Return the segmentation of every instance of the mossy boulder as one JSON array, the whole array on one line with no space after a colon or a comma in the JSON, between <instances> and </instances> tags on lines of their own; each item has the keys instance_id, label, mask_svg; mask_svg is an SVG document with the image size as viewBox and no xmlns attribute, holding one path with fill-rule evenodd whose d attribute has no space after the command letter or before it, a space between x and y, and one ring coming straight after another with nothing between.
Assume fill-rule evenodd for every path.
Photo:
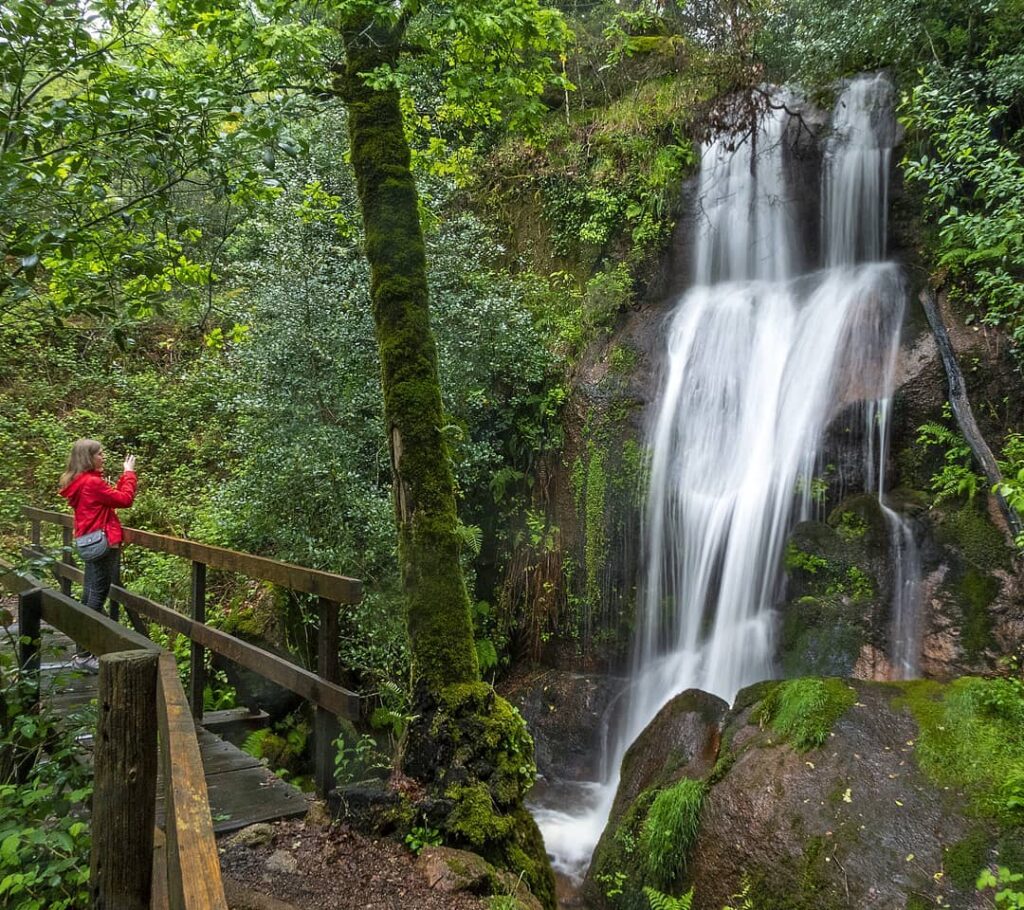
<instances>
[{"instance_id":1,"label":"mossy boulder","mask_svg":"<svg viewBox=\"0 0 1024 910\"><path fill-rule=\"evenodd\" d=\"M719 747L713 770L707 770L709 756L663 775L638 762L624 765L620 792L615 814L603 835L586 882L588 907L645 910L644 884L675 896L694 888L693 910L720 910L725 906L742 906L744 893L759 910L847 910L852 907L906 908L913 905L978 910L991 904L973 888L977 873L987 864L1021 861L1024 844L1024 810L1006 793L1013 780L1024 780L1024 685L1013 680L968 678L946 685L935 682L886 683L828 678L808 678L758 684L739 693L735 707L716 724ZM642 752L669 754L675 744L663 717L651 725L637 740ZM671 840L675 852L661 849Z\"/></svg>"},{"instance_id":2,"label":"mossy boulder","mask_svg":"<svg viewBox=\"0 0 1024 910\"><path fill-rule=\"evenodd\" d=\"M827 522L806 521L795 526L788 540L784 558L787 579L784 599L780 605L776 658L785 676L821 675L842 676L854 675L862 650L869 645L885 646L887 632L888 530L876 497L858 494L845 500L829 514Z\"/></svg>"},{"instance_id":3,"label":"mossy boulder","mask_svg":"<svg viewBox=\"0 0 1024 910\"><path fill-rule=\"evenodd\" d=\"M594 907L647 908L642 889L647 884L662 890L674 887L685 873L687 858L705 789L704 779L711 776L719 751L721 724L728 710L727 704L716 696L690 689L669 702L628 750L623 761L619 785L607 825L598 844L582 890ZM669 819L671 823L659 823L657 819Z\"/></svg>"},{"instance_id":4,"label":"mossy boulder","mask_svg":"<svg viewBox=\"0 0 1024 910\"><path fill-rule=\"evenodd\" d=\"M890 684L848 680L795 680L779 685L727 719L720 768L726 768L710 788L704 802L688 885L696 888L695 910L719 910L746 886L760 910L838 910L853 907L905 908L916 898L925 906L949 906L965 910L987 906L965 870L954 879L945 869L951 850L967 864L991 862L1002 829L998 821L980 812L977 796L984 790L981 781L938 777L934 770L963 746L935 740L952 688L933 683L909 700L918 684ZM933 699L938 707L926 721L919 703ZM979 714L968 725L988 723ZM971 851L960 845L973 836Z\"/></svg>"}]
</instances>

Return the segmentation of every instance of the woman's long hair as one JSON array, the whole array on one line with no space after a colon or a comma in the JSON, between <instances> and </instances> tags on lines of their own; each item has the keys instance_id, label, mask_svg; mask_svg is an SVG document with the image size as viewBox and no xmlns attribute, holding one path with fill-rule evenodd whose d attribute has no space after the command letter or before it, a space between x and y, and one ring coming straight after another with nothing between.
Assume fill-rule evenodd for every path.
<instances>
[{"instance_id":1,"label":"woman's long hair","mask_svg":"<svg viewBox=\"0 0 1024 910\"><path fill-rule=\"evenodd\" d=\"M59 482L59 489L63 490L76 478L81 474L87 471L93 470L94 460L95 455L103 449L101 443L92 439L83 438L76 441L73 445L66 470L61 476Z\"/></svg>"}]
</instances>

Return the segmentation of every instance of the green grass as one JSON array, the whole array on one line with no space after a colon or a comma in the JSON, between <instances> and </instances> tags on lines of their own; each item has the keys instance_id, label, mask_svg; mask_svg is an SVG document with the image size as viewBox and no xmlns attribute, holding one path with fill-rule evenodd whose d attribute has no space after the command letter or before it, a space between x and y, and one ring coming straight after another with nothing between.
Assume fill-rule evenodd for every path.
<instances>
[{"instance_id":1,"label":"green grass","mask_svg":"<svg viewBox=\"0 0 1024 910\"><path fill-rule=\"evenodd\" d=\"M829 678L800 678L781 683L766 696L761 705L759 717L762 726L767 726L788 740L801 752L823 745L835 723L856 700L856 692L840 680Z\"/></svg>"},{"instance_id":2,"label":"green grass","mask_svg":"<svg viewBox=\"0 0 1024 910\"><path fill-rule=\"evenodd\" d=\"M702 803L707 790L707 784L700 780L685 779L657 794L645 820L642 831L641 842L646 859L646 869L649 880L662 888L670 888L678 881L685 870L688 854L698 832Z\"/></svg>"},{"instance_id":3,"label":"green grass","mask_svg":"<svg viewBox=\"0 0 1024 910\"><path fill-rule=\"evenodd\" d=\"M1024 820L1024 682L1014 679L986 679L965 676L944 687L928 680L906 684L901 702L911 710L920 728L916 754L921 770L937 784L968 789L977 812L1012 823Z\"/></svg>"}]
</instances>

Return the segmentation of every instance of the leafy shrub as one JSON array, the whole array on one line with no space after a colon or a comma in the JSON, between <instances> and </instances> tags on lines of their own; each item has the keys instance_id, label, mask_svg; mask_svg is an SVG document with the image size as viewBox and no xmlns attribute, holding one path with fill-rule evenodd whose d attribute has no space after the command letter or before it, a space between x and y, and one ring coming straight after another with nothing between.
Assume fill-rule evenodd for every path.
<instances>
[{"instance_id":1,"label":"leafy shrub","mask_svg":"<svg viewBox=\"0 0 1024 910\"><path fill-rule=\"evenodd\" d=\"M5 665L0 691L0 881L0 905L13 910L74 910L88 903L89 857L90 841L88 820L81 811L92 794L91 770L77 737L95 728L95 714L91 708L60 716L43 702L37 711L28 710L29 683Z\"/></svg>"}]
</instances>

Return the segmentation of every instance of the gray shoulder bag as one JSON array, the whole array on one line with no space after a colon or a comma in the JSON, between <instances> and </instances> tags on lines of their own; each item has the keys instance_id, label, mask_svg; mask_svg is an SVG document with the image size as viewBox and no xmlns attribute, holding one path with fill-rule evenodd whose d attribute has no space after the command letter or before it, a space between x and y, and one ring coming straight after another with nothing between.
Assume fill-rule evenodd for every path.
<instances>
[{"instance_id":1,"label":"gray shoulder bag","mask_svg":"<svg viewBox=\"0 0 1024 910\"><path fill-rule=\"evenodd\" d=\"M91 562L102 558L110 549L108 540L104 530L100 529L88 533L75 539L74 543L80 557L86 562Z\"/></svg>"}]
</instances>

